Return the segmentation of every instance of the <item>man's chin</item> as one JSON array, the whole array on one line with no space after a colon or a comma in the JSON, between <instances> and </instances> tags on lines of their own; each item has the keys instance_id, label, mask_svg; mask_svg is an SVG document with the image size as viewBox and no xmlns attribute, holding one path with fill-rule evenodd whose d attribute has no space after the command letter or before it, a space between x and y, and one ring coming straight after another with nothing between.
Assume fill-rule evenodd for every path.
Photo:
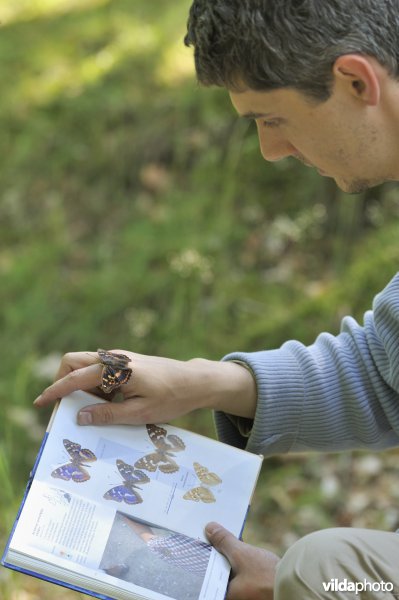
<instances>
[{"instance_id":1,"label":"man's chin","mask_svg":"<svg viewBox=\"0 0 399 600\"><path fill-rule=\"evenodd\" d=\"M373 187L380 185L384 181L373 181L365 179L356 179L349 181L342 179L338 177L333 177L338 187L344 192L348 194L359 194L368 190Z\"/></svg>"}]
</instances>

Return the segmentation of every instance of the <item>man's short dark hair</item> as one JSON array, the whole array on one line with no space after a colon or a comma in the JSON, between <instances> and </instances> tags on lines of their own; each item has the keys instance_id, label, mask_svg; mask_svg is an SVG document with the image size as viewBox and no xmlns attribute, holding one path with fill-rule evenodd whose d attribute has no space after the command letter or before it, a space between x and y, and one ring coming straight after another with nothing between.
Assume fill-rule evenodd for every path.
<instances>
[{"instance_id":1,"label":"man's short dark hair","mask_svg":"<svg viewBox=\"0 0 399 600\"><path fill-rule=\"evenodd\" d=\"M399 0L194 0L190 10L185 43L193 46L198 81L205 85L215 85L238 91L246 88L261 91L292 87L319 101L327 100L331 92L333 63L341 54L358 53L375 57L393 77L398 77L399 35Z\"/></svg>"}]
</instances>

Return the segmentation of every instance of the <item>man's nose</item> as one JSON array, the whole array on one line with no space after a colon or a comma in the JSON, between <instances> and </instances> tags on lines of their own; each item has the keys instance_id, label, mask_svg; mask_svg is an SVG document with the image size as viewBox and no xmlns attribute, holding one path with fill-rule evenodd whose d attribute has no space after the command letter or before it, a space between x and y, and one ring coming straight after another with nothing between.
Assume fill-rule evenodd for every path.
<instances>
[{"instance_id":1,"label":"man's nose","mask_svg":"<svg viewBox=\"0 0 399 600\"><path fill-rule=\"evenodd\" d=\"M276 130L272 129L261 130L259 125L258 130L258 134L261 153L264 159L271 162L275 162L292 155L296 153L296 149Z\"/></svg>"}]
</instances>

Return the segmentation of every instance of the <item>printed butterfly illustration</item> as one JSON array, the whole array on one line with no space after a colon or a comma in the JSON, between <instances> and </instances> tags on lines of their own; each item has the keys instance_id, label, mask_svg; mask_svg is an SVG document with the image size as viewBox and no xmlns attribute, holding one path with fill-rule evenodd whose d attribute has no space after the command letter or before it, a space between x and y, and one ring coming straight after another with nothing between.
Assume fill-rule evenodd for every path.
<instances>
[{"instance_id":1,"label":"printed butterfly illustration","mask_svg":"<svg viewBox=\"0 0 399 600\"><path fill-rule=\"evenodd\" d=\"M97 352L99 356L101 364L103 365L102 380L101 388L105 393L109 393L123 384L127 383L132 374L132 369L128 368L129 359L126 355L113 353L102 349L98 349Z\"/></svg>"},{"instance_id":2,"label":"printed butterfly illustration","mask_svg":"<svg viewBox=\"0 0 399 600\"><path fill-rule=\"evenodd\" d=\"M173 434L167 435L167 430L159 426L152 424L146 425L148 434L156 449L155 452L146 455L135 462L135 467L153 472L158 469L164 473L170 474L179 471L179 466L173 458L175 452L179 452L185 449L185 444L181 438Z\"/></svg>"},{"instance_id":3,"label":"printed butterfly illustration","mask_svg":"<svg viewBox=\"0 0 399 600\"><path fill-rule=\"evenodd\" d=\"M143 502L143 499L137 491L136 488L140 489L137 484L149 483L150 479L143 471L137 470L132 466L120 459L116 459L116 464L121 475L124 480L122 484L114 487L109 490L104 494L104 498L108 500L113 500L117 502L124 502L128 504L138 504Z\"/></svg>"},{"instance_id":4,"label":"printed butterfly illustration","mask_svg":"<svg viewBox=\"0 0 399 600\"><path fill-rule=\"evenodd\" d=\"M205 467L196 462L193 463L196 474L202 485L192 488L183 495L183 499L190 500L197 502L201 501L205 503L212 503L217 501L212 491L207 486L213 486L222 483L221 478L215 473L210 471Z\"/></svg>"},{"instance_id":5,"label":"printed butterfly illustration","mask_svg":"<svg viewBox=\"0 0 399 600\"><path fill-rule=\"evenodd\" d=\"M71 480L77 483L81 483L90 479L90 475L86 469L87 465L84 463L96 461L98 459L90 449L82 449L81 445L64 438L63 443L65 448L71 458L70 462L59 467L52 471L51 476L55 478L59 478L67 481Z\"/></svg>"}]
</instances>

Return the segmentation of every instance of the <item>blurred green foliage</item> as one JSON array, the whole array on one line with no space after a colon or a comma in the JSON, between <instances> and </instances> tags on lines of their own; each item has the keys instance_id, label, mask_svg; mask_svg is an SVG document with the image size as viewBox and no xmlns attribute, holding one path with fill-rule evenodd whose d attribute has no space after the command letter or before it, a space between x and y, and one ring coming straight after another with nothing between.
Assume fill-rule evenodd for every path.
<instances>
[{"instance_id":1,"label":"blurred green foliage","mask_svg":"<svg viewBox=\"0 0 399 600\"><path fill-rule=\"evenodd\" d=\"M199 88L194 79L191 50L181 44L190 0L133 0L1 0L0 71L2 86L0 98L0 250L2 359L0 363L1 389L0 451L1 515L0 536L4 539L10 528L49 413L34 414L30 403L50 379L41 368L46 358L72 350L118 347L183 359L198 356L218 359L229 351L277 347L289 337L310 343L321 330L336 332L345 313L360 319L374 296L396 272L399 256L399 192L391 185L352 198L338 191L334 184L291 160L268 166L261 158L254 129L236 119L225 90ZM195 414L179 423L213 436L211 415Z\"/></svg>"}]
</instances>

